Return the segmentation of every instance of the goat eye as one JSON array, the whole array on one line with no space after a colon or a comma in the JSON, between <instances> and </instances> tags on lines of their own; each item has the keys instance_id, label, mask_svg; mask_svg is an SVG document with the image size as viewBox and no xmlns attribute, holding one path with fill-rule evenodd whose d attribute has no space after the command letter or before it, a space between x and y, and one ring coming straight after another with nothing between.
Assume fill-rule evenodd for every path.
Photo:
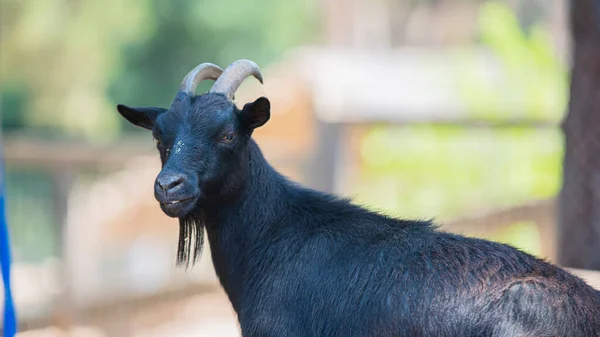
<instances>
[{"instance_id":1,"label":"goat eye","mask_svg":"<svg viewBox=\"0 0 600 337\"><path fill-rule=\"evenodd\" d=\"M221 137L221 141L228 143L230 143L234 140L235 136L233 133L226 133Z\"/></svg>"}]
</instances>

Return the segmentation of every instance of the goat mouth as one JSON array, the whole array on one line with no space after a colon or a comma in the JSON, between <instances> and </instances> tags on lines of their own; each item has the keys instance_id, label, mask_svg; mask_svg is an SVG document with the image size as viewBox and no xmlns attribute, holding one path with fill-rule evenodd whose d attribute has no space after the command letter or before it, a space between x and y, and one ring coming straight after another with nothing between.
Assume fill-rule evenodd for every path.
<instances>
[{"instance_id":1,"label":"goat mouth","mask_svg":"<svg viewBox=\"0 0 600 337\"><path fill-rule=\"evenodd\" d=\"M169 205L176 204L182 202L184 202L192 199L192 197L187 198L177 200L169 201L162 203L165 204Z\"/></svg>"},{"instance_id":2,"label":"goat mouth","mask_svg":"<svg viewBox=\"0 0 600 337\"><path fill-rule=\"evenodd\" d=\"M179 217L184 216L192 210L195 204L196 197L189 197L185 198L160 202L160 206L164 213L170 217Z\"/></svg>"},{"instance_id":3,"label":"goat mouth","mask_svg":"<svg viewBox=\"0 0 600 337\"><path fill-rule=\"evenodd\" d=\"M161 205L173 205L185 202L190 200L194 198L195 197L187 197L189 198L184 198L176 200L167 201L163 202L161 202Z\"/></svg>"}]
</instances>

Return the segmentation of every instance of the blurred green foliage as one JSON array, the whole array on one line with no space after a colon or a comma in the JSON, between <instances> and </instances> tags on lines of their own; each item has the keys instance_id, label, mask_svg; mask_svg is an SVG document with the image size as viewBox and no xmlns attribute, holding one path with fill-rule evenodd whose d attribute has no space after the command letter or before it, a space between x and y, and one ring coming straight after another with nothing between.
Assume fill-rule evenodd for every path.
<instances>
[{"instance_id":1,"label":"blurred green foliage","mask_svg":"<svg viewBox=\"0 0 600 337\"><path fill-rule=\"evenodd\" d=\"M404 216L425 217L429 216L452 217L497 207L512 206L534 199L543 199L556 195L560 182L561 136L559 130L537 130L517 127L497 130L481 128L471 129L449 126L407 126L403 127L379 126L370 130L362 144L361 154L366 166L362 172L360 187L356 192L362 202L383 207Z\"/></svg>"},{"instance_id":2,"label":"blurred green foliage","mask_svg":"<svg viewBox=\"0 0 600 337\"><path fill-rule=\"evenodd\" d=\"M542 252L540 231L536 223L525 221L518 222L508 225L502 233L493 239L499 242L513 245L528 253L541 257Z\"/></svg>"},{"instance_id":3,"label":"blurred green foliage","mask_svg":"<svg viewBox=\"0 0 600 337\"><path fill-rule=\"evenodd\" d=\"M461 72L457 77L457 83L462 93L461 97L466 104L471 114L486 120L499 121L518 117L547 122L558 122L564 114L568 98L568 70L558 57L546 28L540 23L533 23L526 32L521 27L515 14L505 2L492 1L484 3L481 7L478 20L481 41L499 64L501 72L493 79L485 79L474 68L462 67ZM467 48L462 62L467 65L473 62ZM510 107L517 107L513 111Z\"/></svg>"},{"instance_id":4,"label":"blurred green foliage","mask_svg":"<svg viewBox=\"0 0 600 337\"><path fill-rule=\"evenodd\" d=\"M560 188L561 161L563 154L562 134L559 129L538 129L525 126L494 129L445 126L400 126L380 125L370 129L362 144L361 157L366 165L360 173L360 180L351 191L360 203L381 208L390 213L406 217L427 218L434 216L446 219L502 207L508 207L532 200L546 199L555 196ZM457 84L470 114L491 121L498 121L517 116L543 121L558 122L563 115L566 107L568 91L568 75L564 65L558 59L545 30L539 25L533 25L529 34L521 28L514 14L504 2L487 2L481 6L479 17L481 44L490 50L502 68L502 75L496 83L490 84L475 72L457 74ZM534 224L511 224L505 232L491 239L510 243L534 254L540 254L539 232ZM523 108L516 111L505 111L506 101ZM464 62L473 62L466 52Z\"/></svg>"},{"instance_id":5,"label":"blurred green foliage","mask_svg":"<svg viewBox=\"0 0 600 337\"><path fill-rule=\"evenodd\" d=\"M3 37L0 41L1 104L3 128L34 129L37 135L74 137L94 142L108 142L124 128L132 129L119 118L114 107L117 102L135 105L149 105L168 106L185 74L200 62L214 62L224 67L236 58L251 58L263 66L281 56L284 51L296 45L312 41L316 35L316 2L312 0L241 0L235 1L213 0L132 0L128 1L66 0L20 1L2 0L0 23ZM199 90L206 90L208 84L204 84Z\"/></svg>"},{"instance_id":6,"label":"blurred green foliage","mask_svg":"<svg viewBox=\"0 0 600 337\"><path fill-rule=\"evenodd\" d=\"M44 258L52 255L57 252L58 233L53 229L57 227L53 213L53 198L49 197L53 195L53 188L49 172L39 169L28 167L7 165L5 174L10 178L6 180L7 203L9 207L7 214L9 223L11 227L11 239L13 243L13 253L16 261L40 261Z\"/></svg>"}]
</instances>

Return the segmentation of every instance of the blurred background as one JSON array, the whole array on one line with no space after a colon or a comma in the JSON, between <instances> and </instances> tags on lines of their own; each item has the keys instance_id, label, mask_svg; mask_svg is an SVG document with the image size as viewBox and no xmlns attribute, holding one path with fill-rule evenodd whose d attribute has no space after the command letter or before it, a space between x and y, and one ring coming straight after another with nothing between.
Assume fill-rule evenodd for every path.
<instances>
[{"instance_id":1,"label":"blurred background","mask_svg":"<svg viewBox=\"0 0 600 337\"><path fill-rule=\"evenodd\" d=\"M150 133L130 126L116 113L116 104L168 107L186 73L200 62L212 62L224 67L238 58L252 59L262 67L265 84L247 80L235 95L239 105L265 94L272 102L272 120L254 134L269 161L284 174L309 186L344 195L372 209L407 218L434 218L445 230L509 243L530 253L569 267L600 270L600 185L597 174L600 170L600 0L533 0L484 1L480 0L129 0L0 0L0 66L2 142L6 169L6 196L14 262L12 279L21 336L238 336L237 320L214 275L208 248L196 268L188 271L175 267L178 223L162 213L153 197L153 181L161 166ZM212 83L208 81L198 89L206 92Z\"/></svg>"}]
</instances>

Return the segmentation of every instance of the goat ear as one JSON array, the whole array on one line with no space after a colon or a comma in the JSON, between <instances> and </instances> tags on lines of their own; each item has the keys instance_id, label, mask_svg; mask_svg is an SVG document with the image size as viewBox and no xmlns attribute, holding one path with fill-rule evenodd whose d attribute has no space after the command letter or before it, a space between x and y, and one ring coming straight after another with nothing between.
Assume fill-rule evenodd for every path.
<instances>
[{"instance_id":1,"label":"goat ear","mask_svg":"<svg viewBox=\"0 0 600 337\"><path fill-rule=\"evenodd\" d=\"M270 101L265 97L261 97L256 100L252 102L245 104L241 112L243 121L249 129L254 129L259 127L265 124L270 118Z\"/></svg>"},{"instance_id":2,"label":"goat ear","mask_svg":"<svg viewBox=\"0 0 600 337\"><path fill-rule=\"evenodd\" d=\"M159 115L168 110L163 108L147 107L135 108L129 107L118 103L117 108L118 112L127 120L132 124L149 130L153 130L154 122Z\"/></svg>"}]
</instances>

